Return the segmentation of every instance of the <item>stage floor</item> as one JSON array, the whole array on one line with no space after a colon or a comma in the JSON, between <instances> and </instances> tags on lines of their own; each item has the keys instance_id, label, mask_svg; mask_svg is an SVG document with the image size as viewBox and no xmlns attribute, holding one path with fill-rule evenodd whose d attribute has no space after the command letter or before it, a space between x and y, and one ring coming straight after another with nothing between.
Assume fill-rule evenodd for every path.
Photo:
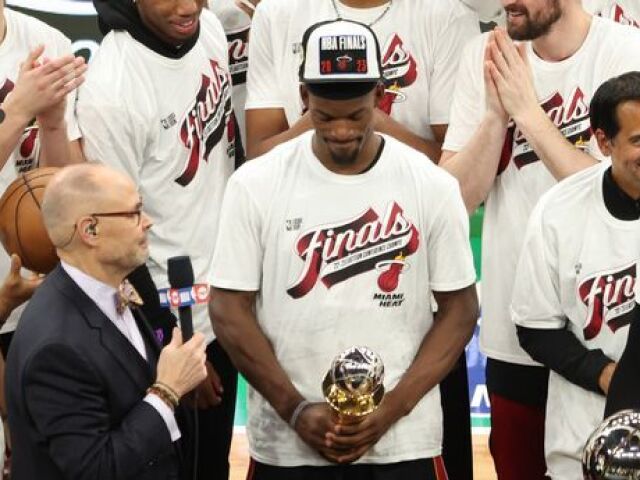
<instances>
[{"instance_id":1,"label":"stage floor","mask_svg":"<svg viewBox=\"0 0 640 480\"><path fill-rule=\"evenodd\" d=\"M474 480L495 480L496 476L488 449L488 435L473 435L473 441L474 463ZM238 430L234 435L231 453L231 473L230 480L245 480L248 464L249 457L246 436L243 431Z\"/></svg>"}]
</instances>

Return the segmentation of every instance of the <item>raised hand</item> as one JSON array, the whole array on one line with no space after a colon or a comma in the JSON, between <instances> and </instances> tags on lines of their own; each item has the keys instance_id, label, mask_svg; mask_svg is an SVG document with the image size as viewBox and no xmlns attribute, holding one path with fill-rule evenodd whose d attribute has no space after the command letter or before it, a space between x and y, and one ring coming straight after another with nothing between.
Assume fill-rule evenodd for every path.
<instances>
[{"instance_id":1,"label":"raised hand","mask_svg":"<svg viewBox=\"0 0 640 480\"><path fill-rule=\"evenodd\" d=\"M36 274L32 274L27 277L22 277L21 270L22 265L20 257L12 253L10 270L4 281L0 287L0 323L4 321L8 317L12 310L28 300L32 295L35 290L42 282L44 277Z\"/></svg>"},{"instance_id":2,"label":"raised hand","mask_svg":"<svg viewBox=\"0 0 640 480\"><path fill-rule=\"evenodd\" d=\"M12 111L15 115L25 118L27 122L36 117L46 129L56 126L64 119L65 103L66 95L82 84L87 67L83 58L68 55L55 59L40 59L44 51L44 46L40 45L31 51L21 66L14 90L8 95L2 107L8 112Z\"/></svg>"},{"instance_id":3,"label":"raised hand","mask_svg":"<svg viewBox=\"0 0 640 480\"><path fill-rule=\"evenodd\" d=\"M505 30L499 26L491 34L488 45L489 55L489 72L498 94L501 103L506 113L518 123L519 119L540 108L533 82L532 72L528 60L524 42L516 45L508 36Z\"/></svg>"},{"instance_id":4,"label":"raised hand","mask_svg":"<svg viewBox=\"0 0 640 480\"><path fill-rule=\"evenodd\" d=\"M164 384L172 389L181 397L192 390L207 377L205 346L203 334L196 332L191 339L183 344L181 331L177 327L173 329L171 342L162 349L157 366L157 381Z\"/></svg>"}]
</instances>

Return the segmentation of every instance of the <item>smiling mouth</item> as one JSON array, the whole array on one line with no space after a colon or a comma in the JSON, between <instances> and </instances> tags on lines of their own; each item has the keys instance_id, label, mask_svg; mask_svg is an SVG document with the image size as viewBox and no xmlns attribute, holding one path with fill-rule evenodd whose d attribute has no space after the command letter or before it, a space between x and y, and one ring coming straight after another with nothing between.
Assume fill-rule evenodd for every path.
<instances>
[{"instance_id":1,"label":"smiling mouth","mask_svg":"<svg viewBox=\"0 0 640 480\"><path fill-rule=\"evenodd\" d=\"M525 16L525 12L510 10L506 10L507 18L510 19L517 18Z\"/></svg>"},{"instance_id":2,"label":"smiling mouth","mask_svg":"<svg viewBox=\"0 0 640 480\"><path fill-rule=\"evenodd\" d=\"M177 30L182 33L188 33L192 32L195 28L197 21L196 19L192 19L187 21L181 22L173 22L172 24L173 28Z\"/></svg>"}]
</instances>

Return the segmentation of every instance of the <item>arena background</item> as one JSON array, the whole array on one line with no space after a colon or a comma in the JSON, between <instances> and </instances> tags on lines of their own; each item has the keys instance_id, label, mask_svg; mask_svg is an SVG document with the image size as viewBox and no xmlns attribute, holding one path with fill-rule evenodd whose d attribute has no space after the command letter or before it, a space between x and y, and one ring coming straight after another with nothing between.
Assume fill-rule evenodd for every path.
<instances>
[{"instance_id":1,"label":"arena background","mask_svg":"<svg viewBox=\"0 0 640 480\"><path fill-rule=\"evenodd\" d=\"M90 0L7 0L7 5L14 9L39 18L49 24L65 33L72 41L75 52L82 55L90 61L91 55L95 52L102 37L98 29L95 11ZM484 371L486 360L479 350L477 333L478 326L476 332L466 351L469 374L469 392L471 404L472 426L475 433L486 433L490 425L489 415L490 407L485 382ZM481 207L470 219L470 238L476 269L479 276L480 270L480 257L482 222L483 211ZM244 426L246 422L246 384L241 377L239 384L237 408L235 421L237 426ZM479 295L481 290L479 281L478 286Z\"/></svg>"}]
</instances>

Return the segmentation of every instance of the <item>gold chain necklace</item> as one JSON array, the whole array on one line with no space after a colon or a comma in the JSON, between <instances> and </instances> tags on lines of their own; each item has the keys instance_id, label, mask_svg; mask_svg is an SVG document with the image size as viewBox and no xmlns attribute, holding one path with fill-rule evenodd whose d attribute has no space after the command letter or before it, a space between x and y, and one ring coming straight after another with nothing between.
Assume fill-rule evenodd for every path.
<instances>
[{"instance_id":1,"label":"gold chain necklace","mask_svg":"<svg viewBox=\"0 0 640 480\"><path fill-rule=\"evenodd\" d=\"M389 11L393 3L393 0L389 0L387 6L381 14L366 26L371 27L380 21ZM338 20L343 20L343 17L339 10L337 5L336 0L331 0L332 2L333 8L337 17Z\"/></svg>"}]
</instances>

